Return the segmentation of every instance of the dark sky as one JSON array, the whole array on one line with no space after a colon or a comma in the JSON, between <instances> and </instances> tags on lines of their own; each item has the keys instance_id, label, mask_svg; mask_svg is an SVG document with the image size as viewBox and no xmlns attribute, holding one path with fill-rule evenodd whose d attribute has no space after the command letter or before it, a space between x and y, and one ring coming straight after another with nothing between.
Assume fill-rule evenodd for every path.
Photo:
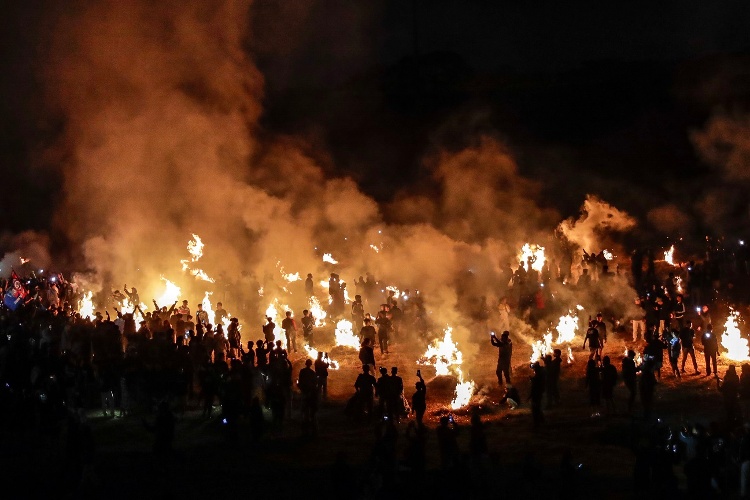
<instances>
[{"instance_id":1,"label":"dark sky","mask_svg":"<svg viewBox=\"0 0 750 500\"><path fill-rule=\"evenodd\" d=\"M622 196L618 175L632 185L642 182L647 196L666 196L673 192L667 181L681 171L700 178L703 168L694 156L687 133L700 126L716 108L746 109L747 91L732 84L733 78L749 72L746 57L750 50L750 3L694 1L604 3L417 0L398 0L374 2L257 0L253 7L253 34L247 43L267 81L262 124L268 132L303 134L331 153L336 174L352 175L374 197L387 202L401 188L422 183L421 158L438 144L459 147L473 134L490 133L505 138L517 154L523 172L530 177L547 176L552 170L582 177L569 188L572 196L560 201L563 212L575 209L587 190L599 189L602 195ZM0 170L8 188L1 230L43 229L49 226L61 185L52 160L42 154L62 125L42 107L39 75L47 56L44 42L51 20L48 12L61 8L61 2L34 0L5 6L0 33ZM564 186L571 176L553 175L546 186L552 193ZM415 20L420 58L414 60ZM656 169L663 173L647 181ZM710 93L707 87L727 91Z\"/></svg>"}]
</instances>

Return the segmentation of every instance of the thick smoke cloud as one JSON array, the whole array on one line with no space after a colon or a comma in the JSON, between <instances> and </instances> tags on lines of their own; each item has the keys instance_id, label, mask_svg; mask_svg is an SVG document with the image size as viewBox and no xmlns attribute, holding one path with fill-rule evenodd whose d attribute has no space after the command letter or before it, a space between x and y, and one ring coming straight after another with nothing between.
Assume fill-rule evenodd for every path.
<instances>
[{"instance_id":1,"label":"thick smoke cloud","mask_svg":"<svg viewBox=\"0 0 750 500\"><path fill-rule=\"evenodd\" d=\"M82 252L83 287L107 292L125 283L138 286L144 302L162 292L161 274L178 282L191 303L226 280L254 295L256 279L269 301L282 285L294 294L287 304L297 309L305 306L299 285L284 283L279 271L313 273L318 282L334 270L351 285L354 278L371 271L381 282L423 292L428 314L438 330L450 324L469 359L478 349L470 343L473 326L467 318L476 298L484 294L492 304L505 293L505 267L518 264L518 251L526 241L551 246L559 214L540 203L540 183L523 177L506 145L485 135L463 150L438 149L423 161L438 195L408 190L383 208L349 178L326 178L331 159L301 137L270 137L259 125L265 83L249 54L254 42L248 28L253 9L249 1L231 0L209 4L194 1L80 2L73 13L55 17L50 57L45 71L48 105L65 118L65 131L52 153L67 159L62 167L65 197L55 223ZM591 196L583 206L586 217L561 225L569 240L589 250L599 249L608 232L628 230L635 223L630 216ZM195 232L207 246L199 266L220 282L213 286L181 273L179 260L187 257L186 243ZM322 262L322 253L332 253L340 264L333 266Z\"/></svg>"}]
</instances>

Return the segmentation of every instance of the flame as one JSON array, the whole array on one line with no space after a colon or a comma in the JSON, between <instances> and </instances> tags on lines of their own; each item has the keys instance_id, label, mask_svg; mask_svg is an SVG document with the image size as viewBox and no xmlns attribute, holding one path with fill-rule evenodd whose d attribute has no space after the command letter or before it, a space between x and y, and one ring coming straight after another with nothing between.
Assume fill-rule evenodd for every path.
<instances>
[{"instance_id":1,"label":"flame","mask_svg":"<svg viewBox=\"0 0 750 500\"><path fill-rule=\"evenodd\" d=\"M262 287L259 287L258 292L259 297L263 297L264 293L264 287L260 286Z\"/></svg>"},{"instance_id":2,"label":"flame","mask_svg":"<svg viewBox=\"0 0 750 500\"><path fill-rule=\"evenodd\" d=\"M556 328L558 335L556 342L557 344L568 343L572 342L579 327L579 322L578 317L574 315L570 310L569 314L560 317Z\"/></svg>"},{"instance_id":3,"label":"flame","mask_svg":"<svg viewBox=\"0 0 750 500\"><path fill-rule=\"evenodd\" d=\"M215 317L215 312L213 311L210 299L211 292L206 291L201 304L203 309L207 314L209 324L214 325Z\"/></svg>"},{"instance_id":4,"label":"flame","mask_svg":"<svg viewBox=\"0 0 750 500\"><path fill-rule=\"evenodd\" d=\"M474 381L470 380L465 382L461 368L456 368L458 379L453 398L451 402L451 409L457 410L469 404L471 398L476 388Z\"/></svg>"},{"instance_id":5,"label":"flame","mask_svg":"<svg viewBox=\"0 0 750 500\"><path fill-rule=\"evenodd\" d=\"M31 260L27 258L20 257L20 261L21 265L23 265L29 262Z\"/></svg>"},{"instance_id":6,"label":"flame","mask_svg":"<svg viewBox=\"0 0 750 500\"><path fill-rule=\"evenodd\" d=\"M308 355L311 359L316 360L318 355L318 351L306 344L304 348ZM338 370L340 367L339 363L335 360L330 358L326 358L329 363L329 367L333 370ZM324 358L325 360L325 355Z\"/></svg>"},{"instance_id":7,"label":"flame","mask_svg":"<svg viewBox=\"0 0 750 500\"><path fill-rule=\"evenodd\" d=\"M193 275L198 279L212 283L215 283L215 280L207 275L202 269L193 269L189 272Z\"/></svg>"},{"instance_id":8,"label":"flame","mask_svg":"<svg viewBox=\"0 0 750 500\"><path fill-rule=\"evenodd\" d=\"M160 279L165 282L165 292L156 300L157 304L161 307L168 307L177 302L181 294L181 289L175 284L161 275Z\"/></svg>"},{"instance_id":9,"label":"flame","mask_svg":"<svg viewBox=\"0 0 750 500\"><path fill-rule=\"evenodd\" d=\"M724 325L725 331L722 335L721 343L723 347L727 349L726 356L730 359L736 361L746 361L750 360L750 350L748 346L748 340L742 337L738 325L739 313L730 307L730 313Z\"/></svg>"},{"instance_id":10,"label":"flame","mask_svg":"<svg viewBox=\"0 0 750 500\"><path fill-rule=\"evenodd\" d=\"M322 260L325 262L332 264L338 264L338 261L334 259L330 253L325 253L323 256Z\"/></svg>"},{"instance_id":11,"label":"flame","mask_svg":"<svg viewBox=\"0 0 750 500\"><path fill-rule=\"evenodd\" d=\"M148 309L146 305L142 303L140 305L140 310L136 312L136 306L131 302L129 298L125 298L122 302L121 309L121 314L132 314L134 319L137 323L144 319L143 315L143 311L146 311Z\"/></svg>"},{"instance_id":12,"label":"flame","mask_svg":"<svg viewBox=\"0 0 750 500\"><path fill-rule=\"evenodd\" d=\"M675 265L674 258L675 247L672 245L669 250L665 251L664 254L664 260L668 263L673 266Z\"/></svg>"},{"instance_id":13,"label":"flame","mask_svg":"<svg viewBox=\"0 0 750 500\"><path fill-rule=\"evenodd\" d=\"M290 273L286 274L282 272L282 276L287 282L291 282L300 281L301 279L300 275L297 271L297 273Z\"/></svg>"},{"instance_id":14,"label":"flame","mask_svg":"<svg viewBox=\"0 0 750 500\"><path fill-rule=\"evenodd\" d=\"M353 331L353 326L351 322L345 319L337 321L335 332L335 345L353 348L358 350L360 347L360 339Z\"/></svg>"},{"instance_id":15,"label":"flame","mask_svg":"<svg viewBox=\"0 0 750 500\"><path fill-rule=\"evenodd\" d=\"M89 292L84 293L81 299L78 304L78 312L82 318L87 318L91 320L95 320L94 306L92 300L93 292L89 291Z\"/></svg>"},{"instance_id":16,"label":"flame","mask_svg":"<svg viewBox=\"0 0 750 500\"><path fill-rule=\"evenodd\" d=\"M540 273L543 269L545 261L545 248L538 245L526 243L523 246L518 256L518 261L522 263L523 267L528 271L528 258L532 258L532 268Z\"/></svg>"},{"instance_id":17,"label":"flame","mask_svg":"<svg viewBox=\"0 0 750 500\"><path fill-rule=\"evenodd\" d=\"M602 252L604 256L605 260L609 261L613 260L613 254L608 250L604 249Z\"/></svg>"},{"instance_id":18,"label":"flame","mask_svg":"<svg viewBox=\"0 0 750 500\"><path fill-rule=\"evenodd\" d=\"M462 363L462 354L457 345L452 338L452 327L447 327L444 331L444 335L443 339L437 339L432 342L418 362L418 364L433 365L436 370L436 375L449 375L451 367L459 367Z\"/></svg>"},{"instance_id":19,"label":"flame","mask_svg":"<svg viewBox=\"0 0 750 500\"><path fill-rule=\"evenodd\" d=\"M575 361L575 358L574 358L571 346L568 346L567 349L567 364L572 364L573 361Z\"/></svg>"},{"instance_id":20,"label":"flame","mask_svg":"<svg viewBox=\"0 0 750 500\"><path fill-rule=\"evenodd\" d=\"M677 292L681 294L685 292L683 292L682 281L682 277L677 277L676 280L676 286Z\"/></svg>"},{"instance_id":21,"label":"flame","mask_svg":"<svg viewBox=\"0 0 750 500\"><path fill-rule=\"evenodd\" d=\"M370 246L371 250L372 249L377 253L379 253L379 249L380 250L376 245L372 244Z\"/></svg>"},{"instance_id":22,"label":"flame","mask_svg":"<svg viewBox=\"0 0 750 500\"><path fill-rule=\"evenodd\" d=\"M316 296L311 296L308 301L309 307L309 311L312 316L315 320L315 327L321 327L326 325L325 319L327 314L325 310L321 306L319 301Z\"/></svg>"},{"instance_id":23,"label":"flame","mask_svg":"<svg viewBox=\"0 0 750 500\"><path fill-rule=\"evenodd\" d=\"M542 359L545 355L553 353L552 342L552 333L546 333L543 337L543 339L535 341L532 345L532 354L530 359L530 363L533 363Z\"/></svg>"},{"instance_id":24,"label":"flame","mask_svg":"<svg viewBox=\"0 0 750 500\"><path fill-rule=\"evenodd\" d=\"M284 331L281 327L281 323L285 317L286 311L291 310L288 306L279 303L278 299L274 299L269 305L265 312L266 317L271 317L275 324L276 325L274 329L275 340L281 340L283 348L287 348Z\"/></svg>"}]
</instances>

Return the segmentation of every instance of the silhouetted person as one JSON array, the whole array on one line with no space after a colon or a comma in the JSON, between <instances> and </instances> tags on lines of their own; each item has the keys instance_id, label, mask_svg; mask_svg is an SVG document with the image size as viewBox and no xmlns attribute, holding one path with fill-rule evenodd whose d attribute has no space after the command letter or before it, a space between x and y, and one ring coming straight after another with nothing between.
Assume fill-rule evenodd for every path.
<instances>
[{"instance_id":1,"label":"silhouetted person","mask_svg":"<svg viewBox=\"0 0 750 500\"><path fill-rule=\"evenodd\" d=\"M419 380L415 385L416 390L412 397L412 410L415 414L417 423L420 428L423 426L423 419L426 408L426 393L427 389L424 380L421 375L421 370L417 370L417 376Z\"/></svg>"},{"instance_id":2,"label":"silhouetted person","mask_svg":"<svg viewBox=\"0 0 750 500\"><path fill-rule=\"evenodd\" d=\"M448 470L456 468L459 465L460 455L457 439L459 433L459 429L452 416L441 416L438 427L436 430L441 461L441 466L443 470Z\"/></svg>"},{"instance_id":3,"label":"silhouetted person","mask_svg":"<svg viewBox=\"0 0 750 500\"><path fill-rule=\"evenodd\" d=\"M315 371L311 368L314 361L307 359L305 362L305 367L299 372L297 385L301 393L302 399L303 431L304 434L310 434L314 435L316 432L316 421L318 390L318 378Z\"/></svg>"},{"instance_id":4,"label":"silhouetted person","mask_svg":"<svg viewBox=\"0 0 750 500\"><path fill-rule=\"evenodd\" d=\"M160 455L165 455L172 451L175 425L175 418L167 402L162 401L158 407L155 423L151 425L144 419L144 424L155 436L153 447L154 453Z\"/></svg>"},{"instance_id":5,"label":"silhouetted person","mask_svg":"<svg viewBox=\"0 0 750 500\"><path fill-rule=\"evenodd\" d=\"M605 402L605 408L608 414L615 414L615 408L613 396L613 392L618 380L618 373L615 366L611 364L610 356L604 356L602 370L602 396Z\"/></svg>"},{"instance_id":6,"label":"silhouetted person","mask_svg":"<svg viewBox=\"0 0 750 500\"><path fill-rule=\"evenodd\" d=\"M738 401L738 397L740 385L740 380L736 373L736 369L734 365L729 365L723 381L717 378L717 387L723 398L727 421L730 425L734 425L738 419L739 415Z\"/></svg>"},{"instance_id":7,"label":"silhouetted person","mask_svg":"<svg viewBox=\"0 0 750 500\"><path fill-rule=\"evenodd\" d=\"M505 379L505 383L510 384L511 380L510 376L512 355L512 342L509 337L510 333L507 331L503 331L499 340L497 339L493 331L491 335L491 344L498 348L498 359L496 373L499 385L503 386L503 375Z\"/></svg>"},{"instance_id":8,"label":"silhouetted person","mask_svg":"<svg viewBox=\"0 0 750 500\"><path fill-rule=\"evenodd\" d=\"M474 467L481 467L483 461L486 457L488 452L487 442L483 424L478 409L475 408L472 414L470 432L469 451Z\"/></svg>"},{"instance_id":9,"label":"silhouetted person","mask_svg":"<svg viewBox=\"0 0 750 500\"><path fill-rule=\"evenodd\" d=\"M555 349L552 355L548 355L544 357L546 376L547 374L547 396L548 406L559 404L560 400L559 389L559 380L562 362L560 349Z\"/></svg>"},{"instance_id":10,"label":"silhouetted person","mask_svg":"<svg viewBox=\"0 0 750 500\"><path fill-rule=\"evenodd\" d=\"M694 345L695 332L692 327L692 321L687 320L684 327L680 331L680 339L682 347L682 357L681 372L685 374L685 363L688 357L691 356L695 375L700 374L696 360Z\"/></svg>"},{"instance_id":11,"label":"silhouetted person","mask_svg":"<svg viewBox=\"0 0 750 500\"><path fill-rule=\"evenodd\" d=\"M595 360L589 359L587 363L585 378L586 387L588 388L589 398L591 409L591 416L592 418L600 416L600 411L602 391L601 380L601 371Z\"/></svg>"},{"instance_id":12,"label":"silhouetted person","mask_svg":"<svg viewBox=\"0 0 750 500\"><path fill-rule=\"evenodd\" d=\"M375 367L374 349L371 346L369 338L365 338L359 352L359 358L360 362L364 365L369 365L373 370Z\"/></svg>"},{"instance_id":13,"label":"silhouetted person","mask_svg":"<svg viewBox=\"0 0 750 500\"><path fill-rule=\"evenodd\" d=\"M635 356L635 352L632 350L627 350L627 356L623 358L622 367L622 374L624 383L629 392L628 399L628 412L632 413L636 395L637 377L637 371L634 360Z\"/></svg>"},{"instance_id":14,"label":"silhouetted person","mask_svg":"<svg viewBox=\"0 0 750 500\"><path fill-rule=\"evenodd\" d=\"M651 414L655 387L657 382L654 373L653 361L648 360L643 363L641 370L641 376L639 386L640 399L644 410L644 418L649 419Z\"/></svg>"},{"instance_id":15,"label":"silhouetted person","mask_svg":"<svg viewBox=\"0 0 750 500\"><path fill-rule=\"evenodd\" d=\"M533 428L538 428L544 421L544 417L542 407L542 400L545 389L545 376L544 369L537 361L531 366L534 373L531 378L531 394L530 399L532 403Z\"/></svg>"},{"instance_id":16,"label":"silhouetted person","mask_svg":"<svg viewBox=\"0 0 750 500\"><path fill-rule=\"evenodd\" d=\"M712 373L712 364L713 366L713 374L718 379L717 364L718 342L717 338L712 329L712 324L709 323L706 327L705 331L703 334L702 339L706 368L706 376L710 376Z\"/></svg>"},{"instance_id":17,"label":"silhouetted person","mask_svg":"<svg viewBox=\"0 0 750 500\"><path fill-rule=\"evenodd\" d=\"M325 352L318 352L318 356L314 363L314 369L317 376L318 386L318 392L323 399L327 399L327 382L329 374L328 371L330 364L324 357Z\"/></svg>"},{"instance_id":18,"label":"silhouetted person","mask_svg":"<svg viewBox=\"0 0 750 500\"><path fill-rule=\"evenodd\" d=\"M362 367L363 373L359 374L355 382L354 386L363 408L367 414L367 418L371 418L373 410L374 389L376 385L376 378L370 374L370 366L364 363Z\"/></svg>"}]
</instances>

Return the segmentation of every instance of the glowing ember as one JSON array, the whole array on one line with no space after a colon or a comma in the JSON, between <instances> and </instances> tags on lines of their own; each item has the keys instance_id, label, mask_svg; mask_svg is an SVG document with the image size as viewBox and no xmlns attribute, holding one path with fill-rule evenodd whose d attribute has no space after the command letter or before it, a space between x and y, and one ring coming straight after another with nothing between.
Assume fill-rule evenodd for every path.
<instances>
[{"instance_id":1,"label":"glowing ember","mask_svg":"<svg viewBox=\"0 0 750 500\"><path fill-rule=\"evenodd\" d=\"M308 309L310 313L315 320L315 327L321 327L326 325L325 319L327 314L320 304L319 300L315 296L311 296L308 301L309 307Z\"/></svg>"},{"instance_id":2,"label":"glowing ember","mask_svg":"<svg viewBox=\"0 0 750 500\"><path fill-rule=\"evenodd\" d=\"M579 327L578 321L578 317L571 312L568 313L570 314L560 317L556 330L559 333L556 341L557 344L568 343L572 342Z\"/></svg>"},{"instance_id":3,"label":"glowing ember","mask_svg":"<svg viewBox=\"0 0 750 500\"><path fill-rule=\"evenodd\" d=\"M750 350L748 346L748 340L742 337L739 328L739 313L730 307L730 313L724 325L725 331L722 335L721 340L722 346L727 349L726 356L730 359L736 361L746 361L750 360Z\"/></svg>"},{"instance_id":4,"label":"glowing ember","mask_svg":"<svg viewBox=\"0 0 750 500\"><path fill-rule=\"evenodd\" d=\"M604 256L605 260L609 261L613 260L613 254L608 250L604 249L602 252Z\"/></svg>"},{"instance_id":5,"label":"glowing ember","mask_svg":"<svg viewBox=\"0 0 750 500\"><path fill-rule=\"evenodd\" d=\"M156 300L157 304L161 307L169 307L173 304L177 302L181 294L181 289L171 281L167 279L162 276L161 280L165 282L166 289L164 293Z\"/></svg>"},{"instance_id":6,"label":"glowing ember","mask_svg":"<svg viewBox=\"0 0 750 500\"><path fill-rule=\"evenodd\" d=\"M29 262L31 260L26 258L21 257L20 260L21 265L23 265Z\"/></svg>"},{"instance_id":7,"label":"glowing ember","mask_svg":"<svg viewBox=\"0 0 750 500\"><path fill-rule=\"evenodd\" d=\"M664 254L664 260L668 263L673 266L675 265L674 258L675 247L672 245L669 250L665 251Z\"/></svg>"},{"instance_id":8,"label":"glowing ember","mask_svg":"<svg viewBox=\"0 0 750 500\"><path fill-rule=\"evenodd\" d=\"M89 292L84 293L81 299L78 304L78 312L82 318L87 318L91 320L95 320L94 306L92 300L93 292L89 291Z\"/></svg>"},{"instance_id":9,"label":"glowing ember","mask_svg":"<svg viewBox=\"0 0 750 500\"><path fill-rule=\"evenodd\" d=\"M677 277L676 280L676 286L677 292L681 294L684 293L682 283L682 277Z\"/></svg>"},{"instance_id":10,"label":"glowing ember","mask_svg":"<svg viewBox=\"0 0 750 500\"><path fill-rule=\"evenodd\" d=\"M457 384L451 404L451 409L457 410L469 404L471 398L475 390L475 384L472 380L464 381L462 370L458 367L456 370L458 379Z\"/></svg>"},{"instance_id":11,"label":"glowing ember","mask_svg":"<svg viewBox=\"0 0 750 500\"><path fill-rule=\"evenodd\" d=\"M436 339L428 347L423 356L418 360L418 364L431 365L435 367L436 371L436 375L449 375L451 367L459 367L462 363L462 354L457 345L452 338L452 327L447 327L444 331L444 335L443 339Z\"/></svg>"},{"instance_id":12,"label":"glowing ember","mask_svg":"<svg viewBox=\"0 0 750 500\"><path fill-rule=\"evenodd\" d=\"M530 257L532 261L531 268L539 272L542 272L545 262L545 248L538 245L526 243L523 246L518 256L518 261L522 263L523 267L528 271L528 260Z\"/></svg>"},{"instance_id":13,"label":"glowing ember","mask_svg":"<svg viewBox=\"0 0 750 500\"><path fill-rule=\"evenodd\" d=\"M350 321L343 319L338 321L335 331L335 345L353 348L358 350L360 347L360 341L358 336L354 333L352 328L353 326Z\"/></svg>"},{"instance_id":14,"label":"glowing ember","mask_svg":"<svg viewBox=\"0 0 750 500\"><path fill-rule=\"evenodd\" d=\"M308 355L311 359L316 360L318 356L318 351L308 345L304 345L304 348ZM338 370L340 366L337 361L327 357L327 355L324 355L324 360L329 362L329 367L333 370Z\"/></svg>"},{"instance_id":15,"label":"glowing ember","mask_svg":"<svg viewBox=\"0 0 750 500\"><path fill-rule=\"evenodd\" d=\"M379 253L379 248L375 245L371 244L370 247L372 249L377 253Z\"/></svg>"},{"instance_id":16,"label":"glowing ember","mask_svg":"<svg viewBox=\"0 0 750 500\"><path fill-rule=\"evenodd\" d=\"M338 264L338 261L334 259L330 253L325 253L323 256L322 260L325 262L332 264Z\"/></svg>"},{"instance_id":17,"label":"glowing ember","mask_svg":"<svg viewBox=\"0 0 750 500\"><path fill-rule=\"evenodd\" d=\"M530 363L536 362L542 359L545 355L553 353L552 342L552 333L548 333L544 335L542 340L535 341L532 345L532 354L530 359Z\"/></svg>"}]
</instances>

